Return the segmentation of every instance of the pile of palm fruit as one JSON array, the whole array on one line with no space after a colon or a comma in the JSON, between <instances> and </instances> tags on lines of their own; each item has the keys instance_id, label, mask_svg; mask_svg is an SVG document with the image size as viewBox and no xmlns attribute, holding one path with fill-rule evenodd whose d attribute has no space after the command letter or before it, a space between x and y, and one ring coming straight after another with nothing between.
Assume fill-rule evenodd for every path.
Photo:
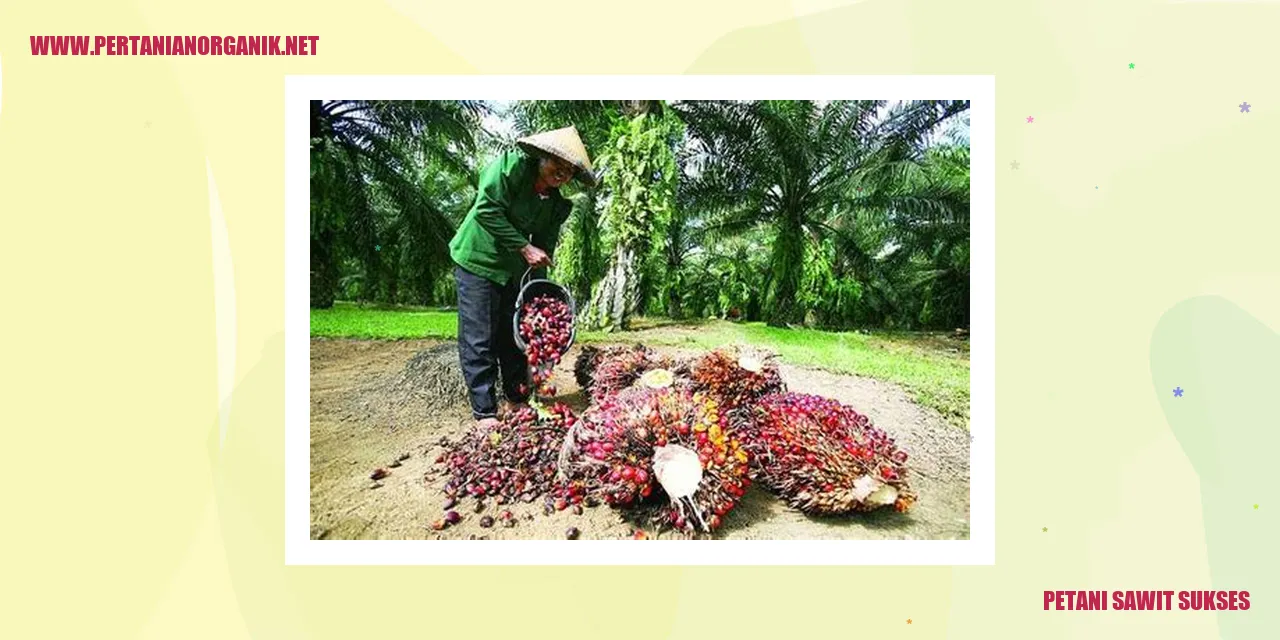
<instances>
[{"instance_id":1,"label":"pile of palm fruit","mask_svg":"<svg viewBox=\"0 0 1280 640\"><path fill-rule=\"evenodd\" d=\"M586 349L575 364L575 375L593 402L565 443L560 471L583 481L611 504L633 508L656 504L668 508L654 517L655 523L690 532L713 532L741 497L749 479L763 484L793 507L814 515L838 514L890 506L903 512L917 499L907 484L906 455L887 434L871 425L867 416L834 400L806 394L788 393L772 355L745 349L721 349L680 362L638 345ZM690 454L676 457L699 465L695 491L676 499L657 472L673 446Z\"/></svg>"},{"instance_id":2,"label":"pile of palm fruit","mask_svg":"<svg viewBox=\"0 0 1280 640\"><path fill-rule=\"evenodd\" d=\"M561 403L556 403L549 408L538 410L527 406L506 416L496 427L487 430L473 429L457 442L449 443L437 461L447 467L449 478L445 486L445 494L450 501L469 496L481 501L488 497L500 504L518 501L529 503L546 494L570 498L582 492L574 490L571 483L556 483L557 456L567 430L573 427L578 420L569 407Z\"/></svg>"},{"instance_id":3,"label":"pile of palm fruit","mask_svg":"<svg viewBox=\"0 0 1280 640\"><path fill-rule=\"evenodd\" d=\"M907 484L906 454L864 414L832 399L788 391L773 355L746 349L720 349L687 359L671 358L641 345L584 348L575 363L575 376L591 403L579 418L565 404L516 411L491 431L472 433L441 458L450 471L448 507L463 496L530 502L542 496L560 509L602 501L660 529L670 528L692 535L714 533L755 481L795 508L812 515L831 515L889 507L906 512L917 498Z\"/></svg>"}]
</instances>

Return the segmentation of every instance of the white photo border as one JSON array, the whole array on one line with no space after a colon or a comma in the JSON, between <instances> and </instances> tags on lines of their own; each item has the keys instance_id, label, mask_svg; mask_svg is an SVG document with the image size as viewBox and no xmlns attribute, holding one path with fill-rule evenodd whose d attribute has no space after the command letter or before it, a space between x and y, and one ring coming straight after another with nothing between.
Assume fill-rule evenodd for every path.
<instances>
[{"instance_id":1,"label":"white photo border","mask_svg":"<svg viewBox=\"0 0 1280 640\"><path fill-rule=\"evenodd\" d=\"M685 565L992 565L995 561L994 501L995 363L994 76L661 76L655 75L565 76L376 76L286 76L285 89L285 565ZM314 99L622 99L640 96L698 99L970 99L971 187L971 289L970 540L718 540L706 545L685 541L577 540L312 540L310 536L309 102Z\"/></svg>"}]
</instances>

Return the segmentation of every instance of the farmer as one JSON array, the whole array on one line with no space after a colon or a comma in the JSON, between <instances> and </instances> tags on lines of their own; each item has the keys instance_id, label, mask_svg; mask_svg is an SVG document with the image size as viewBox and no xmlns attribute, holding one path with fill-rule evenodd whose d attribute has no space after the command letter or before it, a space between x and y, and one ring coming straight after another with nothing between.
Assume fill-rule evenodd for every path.
<instances>
[{"instance_id":1,"label":"farmer","mask_svg":"<svg viewBox=\"0 0 1280 640\"><path fill-rule=\"evenodd\" d=\"M598 183L586 151L574 125L518 140L519 150L505 151L480 172L475 202L449 244L457 281L460 361L474 418L484 429L497 424L496 386L500 369L504 396L513 408L527 401L530 390L527 360L515 344L513 336L513 317L521 279L527 269L535 269L535 279L550 263L562 224L570 214L571 204L558 190L574 176L589 187Z\"/></svg>"}]
</instances>

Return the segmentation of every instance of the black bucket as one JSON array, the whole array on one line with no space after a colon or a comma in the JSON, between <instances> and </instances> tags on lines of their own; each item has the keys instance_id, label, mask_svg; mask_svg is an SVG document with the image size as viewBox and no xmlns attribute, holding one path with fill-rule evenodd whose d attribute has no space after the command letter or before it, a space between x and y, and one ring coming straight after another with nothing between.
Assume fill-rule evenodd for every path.
<instances>
[{"instance_id":1,"label":"black bucket","mask_svg":"<svg viewBox=\"0 0 1280 640\"><path fill-rule=\"evenodd\" d=\"M527 345L520 334L520 320L526 302L540 296L546 295L562 301L568 306L570 318L570 338L563 351L567 352L573 345L576 338L576 306L573 298L567 289L552 281L544 279L527 280L532 272L529 268L521 279L521 287L516 301L513 319L513 331L515 343L522 352L527 353Z\"/></svg>"}]
</instances>

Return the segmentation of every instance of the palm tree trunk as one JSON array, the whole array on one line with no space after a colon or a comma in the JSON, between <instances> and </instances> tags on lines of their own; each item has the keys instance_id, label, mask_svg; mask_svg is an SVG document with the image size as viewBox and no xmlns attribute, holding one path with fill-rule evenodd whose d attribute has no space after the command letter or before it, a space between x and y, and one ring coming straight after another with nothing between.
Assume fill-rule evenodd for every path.
<instances>
[{"instance_id":1,"label":"palm tree trunk","mask_svg":"<svg viewBox=\"0 0 1280 640\"><path fill-rule=\"evenodd\" d=\"M399 262L394 260L389 263L388 268L387 297L390 304L399 304Z\"/></svg>"},{"instance_id":2,"label":"palm tree trunk","mask_svg":"<svg viewBox=\"0 0 1280 640\"><path fill-rule=\"evenodd\" d=\"M589 328L611 330L628 330L630 315L634 311L637 300L638 268L635 249L621 245L616 248L608 270L596 291L589 306L587 322Z\"/></svg>"},{"instance_id":3,"label":"palm tree trunk","mask_svg":"<svg viewBox=\"0 0 1280 640\"><path fill-rule=\"evenodd\" d=\"M331 230L324 230L312 235L310 249L310 268L311 272L310 285L310 305L313 308L325 309L333 307L338 281L338 271L333 253L336 234Z\"/></svg>"},{"instance_id":4,"label":"palm tree trunk","mask_svg":"<svg viewBox=\"0 0 1280 640\"><path fill-rule=\"evenodd\" d=\"M780 327L797 322L802 319L804 310L800 309L796 301L803 272L804 246L803 229L788 219L779 230L773 249L772 263L773 279L773 290L767 313L768 325Z\"/></svg>"}]
</instances>

